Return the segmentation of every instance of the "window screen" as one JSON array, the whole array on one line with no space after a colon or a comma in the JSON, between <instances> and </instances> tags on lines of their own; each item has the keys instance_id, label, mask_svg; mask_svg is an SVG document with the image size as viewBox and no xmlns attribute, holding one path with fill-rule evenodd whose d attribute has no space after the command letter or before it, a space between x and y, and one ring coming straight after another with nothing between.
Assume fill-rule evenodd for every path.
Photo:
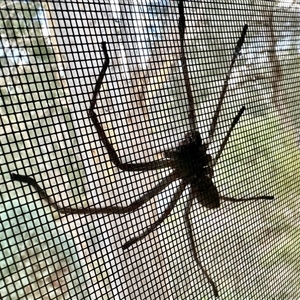
<instances>
[{"instance_id":1,"label":"window screen","mask_svg":"<svg viewBox=\"0 0 300 300\"><path fill-rule=\"evenodd\" d=\"M300 1L262 1L258 0L228 1L115 0L107 1L16 1L0 0L0 57L1 119L0 288L0 299L218 299L300 299L299 268L299 177L299 49Z\"/></svg>"}]
</instances>

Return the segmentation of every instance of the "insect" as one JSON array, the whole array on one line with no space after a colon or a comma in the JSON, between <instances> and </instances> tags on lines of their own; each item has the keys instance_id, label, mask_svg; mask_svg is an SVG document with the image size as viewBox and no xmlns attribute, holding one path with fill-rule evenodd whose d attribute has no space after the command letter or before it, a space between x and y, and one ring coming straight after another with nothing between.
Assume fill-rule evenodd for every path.
<instances>
[{"instance_id":1,"label":"insect","mask_svg":"<svg viewBox=\"0 0 300 300\"><path fill-rule=\"evenodd\" d=\"M179 181L179 184L171 198L169 204L157 220L143 231L123 244L122 248L126 249L147 236L152 232L169 216L185 189L189 188L189 195L185 204L184 217L193 256L196 262L211 286L215 297L219 296L218 289L199 259L193 234L190 216L191 208L195 199L201 205L209 209L219 208L221 200L234 202L266 199L273 199L273 196L258 196L238 199L231 197L226 197L219 194L213 182L213 168L217 163L228 141L232 131L245 110L243 105L232 121L215 157L213 158L207 152L215 133L219 116L234 64L240 53L248 27L246 23L234 51L229 69L225 78L219 101L210 126L207 142L203 142L197 129L194 103L187 66L184 48L185 19L183 1L178 2L179 15L180 57L188 101L188 117L190 130L176 148L164 151L164 158L152 162L138 163L122 162L113 146L110 142L94 110L106 71L109 65L109 57L106 42L101 43L105 59L103 66L94 89L88 114L103 145L106 149L110 159L115 166L125 172L137 172L164 169L170 169L170 173L134 202L127 206L114 206L81 208L61 207L55 203L38 184L34 179L25 175L11 174L11 179L29 184L38 192L41 197L62 214L123 214L134 212L175 181Z\"/></svg>"}]
</instances>

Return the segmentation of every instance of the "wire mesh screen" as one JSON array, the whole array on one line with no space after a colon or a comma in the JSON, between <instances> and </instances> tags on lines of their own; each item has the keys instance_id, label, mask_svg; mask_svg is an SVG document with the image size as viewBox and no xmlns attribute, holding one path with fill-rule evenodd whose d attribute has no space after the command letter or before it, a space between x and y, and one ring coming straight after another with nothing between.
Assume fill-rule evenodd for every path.
<instances>
[{"instance_id":1,"label":"wire mesh screen","mask_svg":"<svg viewBox=\"0 0 300 300\"><path fill-rule=\"evenodd\" d=\"M49 2L0 0L1 123L0 284L0 299L197 299L300 299L299 224L299 139L299 39L300 1L182 1L160 0L134 1L55 1Z\"/></svg>"}]
</instances>

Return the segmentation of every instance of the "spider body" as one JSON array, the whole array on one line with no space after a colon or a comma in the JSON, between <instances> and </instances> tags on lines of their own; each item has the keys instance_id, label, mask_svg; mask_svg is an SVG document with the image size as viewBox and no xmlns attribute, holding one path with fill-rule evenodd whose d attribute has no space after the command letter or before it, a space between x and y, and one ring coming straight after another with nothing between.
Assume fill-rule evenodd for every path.
<instances>
[{"instance_id":1,"label":"spider body","mask_svg":"<svg viewBox=\"0 0 300 300\"><path fill-rule=\"evenodd\" d=\"M213 176L213 172L211 155L206 153L207 146L203 143L199 132L195 131L186 134L184 139L175 150L168 150L164 152L165 156L173 161L174 166L181 178L187 180L190 184L190 195L196 198L199 204L204 206L207 208L218 208L220 204L219 194L215 186L212 181Z\"/></svg>"}]
</instances>

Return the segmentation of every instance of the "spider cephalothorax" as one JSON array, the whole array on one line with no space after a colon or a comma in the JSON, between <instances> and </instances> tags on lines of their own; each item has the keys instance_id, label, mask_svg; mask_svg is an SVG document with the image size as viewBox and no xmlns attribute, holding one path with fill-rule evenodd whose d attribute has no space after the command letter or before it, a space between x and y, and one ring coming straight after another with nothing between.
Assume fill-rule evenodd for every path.
<instances>
[{"instance_id":1,"label":"spider cephalothorax","mask_svg":"<svg viewBox=\"0 0 300 300\"><path fill-rule=\"evenodd\" d=\"M200 136L199 132L185 134L185 139L173 150L166 150L164 153L165 157L170 158L174 163L180 174L185 174L185 177L192 178L207 175L207 168L210 160L210 156L206 154L206 147L202 144L202 140Z\"/></svg>"},{"instance_id":2,"label":"spider cephalothorax","mask_svg":"<svg viewBox=\"0 0 300 300\"><path fill-rule=\"evenodd\" d=\"M99 137L99 141L106 149L111 161L116 167L125 172L139 172L164 169L170 170L165 177L139 197L128 206L119 206L115 205L102 207L91 207L83 208L61 207L55 203L37 183L34 179L27 176L16 174L11 175L12 180L23 182L32 186L39 194L46 201L62 214L123 214L135 211L159 194L175 181L179 183L164 211L152 224L143 231L123 244L122 248L127 249L153 232L171 213L186 188L188 188L189 192L183 213L193 256L197 265L201 270L212 287L214 295L218 298L218 291L216 285L209 275L199 259L193 234L190 212L195 199L204 207L212 209L220 207L220 200L232 202L267 199L273 199L273 196L258 196L246 198L235 198L220 195L213 181L213 169L222 153L233 129L238 122L246 107L241 107L231 124L214 158L207 154L207 150L213 140L220 112L234 65L245 39L248 26L244 26L241 36L237 42L220 96L208 133L208 143L203 143L197 128L195 109L187 67L184 49L184 38L185 22L183 0L179 4L179 15L180 57L187 94L189 111L187 115L191 131L185 135L185 139L174 149L163 151L166 158L143 163L137 163L123 162L111 143L98 119L95 108L99 92L107 69L109 65L109 57L105 42L101 43L105 59L103 67L97 80L88 111L88 115Z\"/></svg>"}]
</instances>

